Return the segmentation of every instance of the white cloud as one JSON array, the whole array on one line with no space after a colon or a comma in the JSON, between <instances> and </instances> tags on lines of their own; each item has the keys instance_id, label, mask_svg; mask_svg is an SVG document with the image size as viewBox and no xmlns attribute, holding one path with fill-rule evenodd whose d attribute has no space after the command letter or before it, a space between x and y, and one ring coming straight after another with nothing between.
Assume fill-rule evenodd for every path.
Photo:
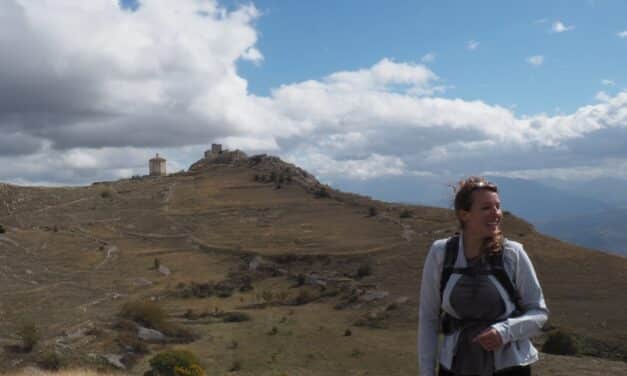
<instances>
[{"instance_id":1,"label":"white cloud","mask_svg":"<svg viewBox=\"0 0 627 376\"><path fill-rule=\"evenodd\" d=\"M551 30L556 33L560 33L573 30L576 27L572 25L568 26L567 26L560 21L556 21L552 24L552 28Z\"/></svg>"},{"instance_id":2,"label":"white cloud","mask_svg":"<svg viewBox=\"0 0 627 376\"><path fill-rule=\"evenodd\" d=\"M534 66L538 66L542 65L544 61L544 57L541 55L535 55L527 58L526 61L530 64Z\"/></svg>"},{"instance_id":3,"label":"white cloud","mask_svg":"<svg viewBox=\"0 0 627 376\"><path fill-rule=\"evenodd\" d=\"M257 64L263 60L263 56L259 50L255 48L252 47L248 49L242 54L242 59L251 61Z\"/></svg>"},{"instance_id":4,"label":"white cloud","mask_svg":"<svg viewBox=\"0 0 627 376\"><path fill-rule=\"evenodd\" d=\"M610 96L605 92L604 91L600 91L595 95L595 99L602 102L607 102L609 99L610 101Z\"/></svg>"},{"instance_id":5,"label":"white cloud","mask_svg":"<svg viewBox=\"0 0 627 376\"><path fill-rule=\"evenodd\" d=\"M421 58L421 62L426 63L430 63L434 62L436 58L436 54L434 52L430 52L426 54Z\"/></svg>"},{"instance_id":6,"label":"white cloud","mask_svg":"<svg viewBox=\"0 0 627 376\"><path fill-rule=\"evenodd\" d=\"M467 42L466 45L467 50L473 51L477 49L480 43L474 40L471 40Z\"/></svg>"},{"instance_id":7,"label":"white cloud","mask_svg":"<svg viewBox=\"0 0 627 376\"><path fill-rule=\"evenodd\" d=\"M284 157L323 177L341 176L365 180L380 176L458 174L481 169L499 171L578 168L627 154L622 141L627 137L627 92L603 96L603 102L582 107L570 114L517 117L511 109L477 100L450 99L437 96L446 88L436 73L423 64L383 58L370 66L330 73L325 77L282 85L273 89L269 96L251 96L235 65L241 60L262 61L263 55L257 48L254 21L260 14L252 5L229 11L210 0L146 1L133 13L119 9L111 0L95 0L87 2L0 1L0 14L7 15L0 44L0 80L7 89L0 91L0 181L57 184L76 184L146 173L148 160L156 151L168 159L168 171L180 170L201 157L206 146L215 141L249 152L271 152ZM542 65L542 55L529 58L529 64Z\"/></svg>"},{"instance_id":8,"label":"white cloud","mask_svg":"<svg viewBox=\"0 0 627 376\"><path fill-rule=\"evenodd\" d=\"M577 180L592 180L600 178L612 177L627 180L627 160L608 158L595 165L583 165L565 168L549 168L527 169L508 171L484 171L481 175L487 175L500 176L512 178L528 179L532 180L537 179L545 179L550 178L568 181Z\"/></svg>"},{"instance_id":9,"label":"white cloud","mask_svg":"<svg viewBox=\"0 0 627 376\"><path fill-rule=\"evenodd\" d=\"M419 173L406 171L406 167L404 161L400 158L396 156L389 156L373 154L361 159L336 160L324 154L315 151L311 151L304 156L298 155L291 155L286 158L297 165L306 165L324 176L339 176L350 179L365 180L379 177L390 176L397 176L405 174L419 174Z\"/></svg>"},{"instance_id":10,"label":"white cloud","mask_svg":"<svg viewBox=\"0 0 627 376\"><path fill-rule=\"evenodd\" d=\"M615 82L612 80L607 79L603 79L601 82L602 85L607 86L615 86Z\"/></svg>"},{"instance_id":11,"label":"white cloud","mask_svg":"<svg viewBox=\"0 0 627 376\"><path fill-rule=\"evenodd\" d=\"M623 38L627 38L627 30L619 32L617 34L618 37Z\"/></svg>"}]
</instances>

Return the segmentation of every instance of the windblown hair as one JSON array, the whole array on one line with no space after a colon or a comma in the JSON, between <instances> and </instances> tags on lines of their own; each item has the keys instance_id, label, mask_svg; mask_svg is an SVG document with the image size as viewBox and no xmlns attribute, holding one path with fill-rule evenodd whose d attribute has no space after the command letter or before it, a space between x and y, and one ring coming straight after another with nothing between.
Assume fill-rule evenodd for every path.
<instances>
[{"instance_id":1,"label":"windblown hair","mask_svg":"<svg viewBox=\"0 0 627 376\"><path fill-rule=\"evenodd\" d=\"M460 180L454 188L454 209L461 229L464 230L464 224L459 214L460 210L469 211L473 204L473 192L480 190L487 190L491 192L498 193L498 187L494 184L482 177L471 176L467 178ZM485 238L482 247L482 253L488 254L491 253L497 253L501 251L504 243L504 238L502 232L500 231L494 236Z\"/></svg>"}]
</instances>

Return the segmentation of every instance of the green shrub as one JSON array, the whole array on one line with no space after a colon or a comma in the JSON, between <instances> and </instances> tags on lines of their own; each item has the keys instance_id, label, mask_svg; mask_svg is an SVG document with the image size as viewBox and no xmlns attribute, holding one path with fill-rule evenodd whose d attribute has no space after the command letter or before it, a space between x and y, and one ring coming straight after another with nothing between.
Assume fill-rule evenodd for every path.
<instances>
[{"instance_id":1,"label":"green shrub","mask_svg":"<svg viewBox=\"0 0 627 376\"><path fill-rule=\"evenodd\" d=\"M233 372L241 370L242 366L242 364L240 360L234 360L230 368L229 367L229 372Z\"/></svg>"},{"instance_id":2,"label":"green shrub","mask_svg":"<svg viewBox=\"0 0 627 376\"><path fill-rule=\"evenodd\" d=\"M314 196L317 198L327 198L331 197L331 196L327 188L323 186L321 186L314 191Z\"/></svg>"},{"instance_id":3,"label":"green shrub","mask_svg":"<svg viewBox=\"0 0 627 376\"><path fill-rule=\"evenodd\" d=\"M22 325L19 329L17 333L18 336L22 342L22 351L26 352L30 352L40 340L40 335L39 331L35 325L31 323L27 323Z\"/></svg>"},{"instance_id":4,"label":"green shrub","mask_svg":"<svg viewBox=\"0 0 627 376\"><path fill-rule=\"evenodd\" d=\"M110 189L106 189L100 192L100 197L104 199L108 199L112 197L112 191Z\"/></svg>"},{"instance_id":5,"label":"green shrub","mask_svg":"<svg viewBox=\"0 0 627 376\"><path fill-rule=\"evenodd\" d=\"M306 278L304 274L300 273L297 277L297 286L303 286L305 284L306 280Z\"/></svg>"},{"instance_id":6,"label":"green shrub","mask_svg":"<svg viewBox=\"0 0 627 376\"><path fill-rule=\"evenodd\" d=\"M358 278L362 278L368 276L372 274L372 268L370 264L364 264L359 266L357 272L357 276Z\"/></svg>"},{"instance_id":7,"label":"green shrub","mask_svg":"<svg viewBox=\"0 0 627 376\"><path fill-rule=\"evenodd\" d=\"M581 346L578 340L570 333L566 332L562 330L556 330L549 335L546 341L542 347L542 352L551 354L564 355L579 355L581 351Z\"/></svg>"},{"instance_id":8,"label":"green shrub","mask_svg":"<svg viewBox=\"0 0 627 376\"><path fill-rule=\"evenodd\" d=\"M377 215L378 213L377 208L373 206L370 206L368 210L368 215L369 217L373 217Z\"/></svg>"},{"instance_id":9,"label":"green shrub","mask_svg":"<svg viewBox=\"0 0 627 376\"><path fill-rule=\"evenodd\" d=\"M273 295L272 291L268 290L264 290L263 292L262 290L262 299L267 303L271 302L273 298Z\"/></svg>"},{"instance_id":10,"label":"green shrub","mask_svg":"<svg viewBox=\"0 0 627 376\"><path fill-rule=\"evenodd\" d=\"M121 317L131 320L153 329L162 330L166 325L166 315L162 308L156 303L148 301L134 301L125 303L122 308L120 314Z\"/></svg>"},{"instance_id":11,"label":"green shrub","mask_svg":"<svg viewBox=\"0 0 627 376\"><path fill-rule=\"evenodd\" d=\"M222 318L223 322L227 323L228 322L241 322L248 321L252 318L249 315L243 312L228 312L224 314L223 313Z\"/></svg>"},{"instance_id":12,"label":"green shrub","mask_svg":"<svg viewBox=\"0 0 627 376\"><path fill-rule=\"evenodd\" d=\"M411 218L413 214L412 213L411 211L407 209L403 209L400 214L400 218Z\"/></svg>"},{"instance_id":13,"label":"green shrub","mask_svg":"<svg viewBox=\"0 0 627 376\"><path fill-rule=\"evenodd\" d=\"M0 234L4 234L6 231L4 227L0 224Z\"/></svg>"},{"instance_id":14,"label":"green shrub","mask_svg":"<svg viewBox=\"0 0 627 376\"><path fill-rule=\"evenodd\" d=\"M204 375L204 370L199 365L199 361L193 353L185 350L167 350L156 355L150 359L149 363L151 367L150 371L152 375L168 376L191 375ZM186 371L192 372L192 369L199 373L183 373Z\"/></svg>"},{"instance_id":15,"label":"green shrub","mask_svg":"<svg viewBox=\"0 0 627 376\"><path fill-rule=\"evenodd\" d=\"M54 351L48 351L43 354L38 362L38 366L44 370L57 371L63 367L64 363L62 357Z\"/></svg>"},{"instance_id":16,"label":"green shrub","mask_svg":"<svg viewBox=\"0 0 627 376\"><path fill-rule=\"evenodd\" d=\"M196 365L193 365L189 367L175 367L175 375L180 376L205 376L204 371L200 366Z\"/></svg>"},{"instance_id":17,"label":"green shrub","mask_svg":"<svg viewBox=\"0 0 627 376\"><path fill-rule=\"evenodd\" d=\"M303 290L300 290L298 295L293 299L292 304L297 305L303 305L313 301L317 299L318 297L317 295L306 289L301 289Z\"/></svg>"}]
</instances>

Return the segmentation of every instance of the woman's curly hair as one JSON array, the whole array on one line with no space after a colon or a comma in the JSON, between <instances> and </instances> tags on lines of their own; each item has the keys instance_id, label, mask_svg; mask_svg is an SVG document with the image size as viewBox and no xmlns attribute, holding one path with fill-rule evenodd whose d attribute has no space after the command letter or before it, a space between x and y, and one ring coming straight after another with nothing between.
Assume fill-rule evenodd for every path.
<instances>
[{"instance_id":1,"label":"woman's curly hair","mask_svg":"<svg viewBox=\"0 0 627 376\"><path fill-rule=\"evenodd\" d=\"M498 187L484 178L475 176L471 176L467 178L460 180L454 188L454 201L453 206L461 229L464 230L464 224L459 215L459 210L470 211L473 203L473 197L472 193L479 190L487 190L491 192L498 193ZM504 238L500 230L496 235L485 239L482 246L482 253L497 253L501 251L504 243Z\"/></svg>"}]
</instances>

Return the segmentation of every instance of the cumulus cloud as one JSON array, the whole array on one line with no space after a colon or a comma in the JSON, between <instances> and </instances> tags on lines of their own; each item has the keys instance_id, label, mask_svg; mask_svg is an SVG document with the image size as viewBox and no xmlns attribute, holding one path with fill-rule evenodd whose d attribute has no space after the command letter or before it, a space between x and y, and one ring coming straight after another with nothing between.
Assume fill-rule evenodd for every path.
<instances>
[{"instance_id":1,"label":"cumulus cloud","mask_svg":"<svg viewBox=\"0 0 627 376\"><path fill-rule=\"evenodd\" d=\"M605 102L609 100L610 98L610 97L607 93L603 91L599 91L595 96L595 100L596 99L600 101Z\"/></svg>"},{"instance_id":2,"label":"cumulus cloud","mask_svg":"<svg viewBox=\"0 0 627 376\"><path fill-rule=\"evenodd\" d=\"M526 61L530 64L534 66L538 66L542 65L544 61L544 57L541 55L535 55L527 58Z\"/></svg>"},{"instance_id":3,"label":"cumulus cloud","mask_svg":"<svg viewBox=\"0 0 627 376\"><path fill-rule=\"evenodd\" d=\"M573 30L576 27L572 25L568 26L563 23L560 21L555 21L552 25L552 26L551 30L556 33L560 33Z\"/></svg>"},{"instance_id":4,"label":"cumulus cloud","mask_svg":"<svg viewBox=\"0 0 627 376\"><path fill-rule=\"evenodd\" d=\"M231 148L278 154L329 181L340 176L358 180L407 175L430 176L488 171L510 171L580 169L598 163L602 166L621 166L627 147L619 141L627 138L627 92L603 96L601 103L582 107L570 114L518 117L508 108L476 100L451 99L439 96L446 88L436 73L422 63L383 58L359 69L331 72L324 77L276 86L267 97L249 94L246 80L237 73L238 61L262 63L263 55L256 45L258 35L253 23L260 13L250 5L228 10L211 0L145 1L133 11L120 8L114 0L94 0L87 2L34 0L26 2L11 0L0 2L0 20L3 30L0 46L0 142L0 180L21 183L76 184L146 173L147 161L156 151L168 159L168 171L180 170L201 157L206 145L218 141ZM542 55L528 59L531 64L542 65Z\"/></svg>"},{"instance_id":5,"label":"cumulus cloud","mask_svg":"<svg viewBox=\"0 0 627 376\"><path fill-rule=\"evenodd\" d=\"M430 52L426 54L421 58L421 62L426 63L430 63L434 62L436 58L436 54L434 52Z\"/></svg>"},{"instance_id":6,"label":"cumulus cloud","mask_svg":"<svg viewBox=\"0 0 627 376\"><path fill-rule=\"evenodd\" d=\"M617 34L618 37L623 38L627 38L627 30L619 32Z\"/></svg>"},{"instance_id":7,"label":"cumulus cloud","mask_svg":"<svg viewBox=\"0 0 627 376\"><path fill-rule=\"evenodd\" d=\"M474 40L471 40L467 42L466 45L467 50L472 51L476 50L478 47L480 43Z\"/></svg>"},{"instance_id":8,"label":"cumulus cloud","mask_svg":"<svg viewBox=\"0 0 627 376\"><path fill-rule=\"evenodd\" d=\"M607 79L603 79L602 81L601 79L601 84L605 86L615 86L615 82L612 80Z\"/></svg>"},{"instance_id":9,"label":"cumulus cloud","mask_svg":"<svg viewBox=\"0 0 627 376\"><path fill-rule=\"evenodd\" d=\"M179 1L153 0L144 2L132 12L121 8L115 0L92 0L88 2L35 0L26 2L7 0L0 3L3 32L0 44L0 126L4 130L8 125L41 140L48 140L58 149L86 146L99 147L113 146L184 145L195 139L207 139L236 132L246 120L234 114L233 106L245 106L256 99L247 95L245 81L236 74L235 64L239 59L260 61L263 55L254 47L258 35L251 22L259 15L253 5L243 6L231 11L221 8L213 1Z\"/></svg>"}]
</instances>

